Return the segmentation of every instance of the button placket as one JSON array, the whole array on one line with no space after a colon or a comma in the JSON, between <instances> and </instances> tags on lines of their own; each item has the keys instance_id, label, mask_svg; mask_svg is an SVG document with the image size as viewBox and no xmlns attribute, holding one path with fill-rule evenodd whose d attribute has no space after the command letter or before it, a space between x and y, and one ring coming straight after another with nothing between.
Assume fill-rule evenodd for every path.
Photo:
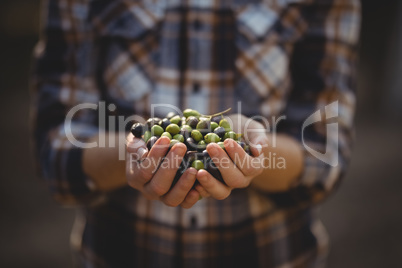
<instances>
[{"instance_id":1,"label":"button placket","mask_svg":"<svg viewBox=\"0 0 402 268\"><path fill-rule=\"evenodd\" d=\"M206 205L204 199L203 199L199 201L189 210L182 210L182 217L181 221L183 225L183 227L190 228L202 228L206 227L207 223L206 218Z\"/></svg>"},{"instance_id":2,"label":"button placket","mask_svg":"<svg viewBox=\"0 0 402 268\"><path fill-rule=\"evenodd\" d=\"M200 54L199 43L197 42L196 41L193 45L192 57L194 57L195 58L194 62L195 66L194 65L196 71L197 70L199 69L199 60ZM202 27L202 23L200 19L199 12L198 10L194 12L195 20L194 18L193 27L194 31L198 32L200 31ZM201 88L200 82L198 81L196 81L193 83L192 92L195 94L199 93Z\"/></svg>"},{"instance_id":3,"label":"button placket","mask_svg":"<svg viewBox=\"0 0 402 268\"><path fill-rule=\"evenodd\" d=\"M194 29L197 31L199 31L201 29L202 25L202 24L199 18L198 19L198 15L193 24Z\"/></svg>"},{"instance_id":4,"label":"button placket","mask_svg":"<svg viewBox=\"0 0 402 268\"><path fill-rule=\"evenodd\" d=\"M192 227L196 227L197 223L197 217L194 215L192 215L190 219L190 226Z\"/></svg>"},{"instance_id":5,"label":"button placket","mask_svg":"<svg viewBox=\"0 0 402 268\"><path fill-rule=\"evenodd\" d=\"M193 93L199 93L200 89L200 84L197 82L193 84Z\"/></svg>"}]
</instances>

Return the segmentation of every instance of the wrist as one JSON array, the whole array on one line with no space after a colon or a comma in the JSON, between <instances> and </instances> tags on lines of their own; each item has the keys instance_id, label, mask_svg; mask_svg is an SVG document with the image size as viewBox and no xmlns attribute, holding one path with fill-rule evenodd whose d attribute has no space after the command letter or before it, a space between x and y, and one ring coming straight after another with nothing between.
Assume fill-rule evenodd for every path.
<instances>
[{"instance_id":1,"label":"wrist","mask_svg":"<svg viewBox=\"0 0 402 268\"><path fill-rule=\"evenodd\" d=\"M93 148L89 148L83 149L83 169L86 175L91 179L98 190L103 191L109 191L123 186L127 184L125 176L125 160L119 160L119 154L120 146L119 142L121 138L120 134L114 133L111 135L108 133L99 133L90 140L97 142L101 139L109 142L114 139L114 146L107 144L103 147L98 146Z\"/></svg>"}]
</instances>

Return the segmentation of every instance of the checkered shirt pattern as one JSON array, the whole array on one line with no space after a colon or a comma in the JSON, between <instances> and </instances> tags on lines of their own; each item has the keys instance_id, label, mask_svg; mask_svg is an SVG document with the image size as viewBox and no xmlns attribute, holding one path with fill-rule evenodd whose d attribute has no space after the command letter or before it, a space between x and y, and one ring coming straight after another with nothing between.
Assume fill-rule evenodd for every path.
<instances>
[{"instance_id":1,"label":"checkered shirt pattern","mask_svg":"<svg viewBox=\"0 0 402 268\"><path fill-rule=\"evenodd\" d=\"M65 204L79 204L79 212L72 236L72 242L79 264L86 267L321 267L325 258L328 240L316 213L316 205L336 189L347 168L351 152L355 103L355 63L360 20L360 4L358 0L215 0L50 0L43 2L44 18L42 35L36 48L32 84L32 123L38 167L55 198ZM67 113L76 105L85 103L96 104L100 101L117 106L112 115L151 115L151 104L171 104L182 109L190 107L204 114L211 114L230 108L247 116L277 117L284 115L287 119L278 124L278 130L302 141L302 125L308 116L332 103L337 102L338 117L322 120L304 130L303 142L317 151L325 151L326 144L335 144L327 137L326 125L332 122L338 123L339 159L337 166L328 165L306 151L304 169L296 184L285 193L267 193L252 187L235 191L225 200L202 199L190 210L168 207L157 201L148 201L136 190L126 187L107 193L100 192L82 169L82 150L67 140L64 123ZM93 109L82 109L73 118L71 130L77 140L85 142L99 130L100 115ZM162 117L167 111L161 108L155 112Z\"/></svg>"}]
</instances>

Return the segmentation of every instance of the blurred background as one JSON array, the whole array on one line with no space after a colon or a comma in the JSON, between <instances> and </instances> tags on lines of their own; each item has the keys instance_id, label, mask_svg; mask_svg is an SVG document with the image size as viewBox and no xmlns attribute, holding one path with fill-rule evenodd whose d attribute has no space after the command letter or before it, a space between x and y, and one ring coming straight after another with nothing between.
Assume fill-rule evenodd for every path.
<instances>
[{"instance_id":1,"label":"blurred background","mask_svg":"<svg viewBox=\"0 0 402 268\"><path fill-rule=\"evenodd\" d=\"M332 240L328 268L352 268L402 267L402 162L402 24L402 1L394 0L383 1L365 0L362 4L363 16L360 47L358 105L356 120L357 136L352 164L347 176L338 191L322 206L321 215ZM51 199L44 183L36 176L32 162L29 144L30 137L28 127L29 106L28 81L32 50L38 38L39 18L39 0L1 0L0 7L0 102L1 151L0 164L0 267L72 267L71 254L69 247L69 237L74 217L74 210L62 208Z\"/></svg>"}]
</instances>

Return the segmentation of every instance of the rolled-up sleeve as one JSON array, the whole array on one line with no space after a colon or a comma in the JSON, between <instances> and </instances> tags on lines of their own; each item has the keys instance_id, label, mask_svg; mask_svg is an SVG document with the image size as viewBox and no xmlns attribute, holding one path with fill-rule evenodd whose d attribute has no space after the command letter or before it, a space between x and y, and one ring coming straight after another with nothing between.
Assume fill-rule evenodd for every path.
<instances>
[{"instance_id":1,"label":"rolled-up sleeve","mask_svg":"<svg viewBox=\"0 0 402 268\"><path fill-rule=\"evenodd\" d=\"M360 2L356 0L326 0L316 1L301 8L307 25L307 31L301 40L295 44L291 65L292 80L293 86L288 98L287 106L285 110L286 119L278 125L279 131L289 134L301 142L304 152L304 170L294 186L286 193L273 194L272 197L282 204L314 204L321 201L334 190L347 170L351 155L351 149L354 135L353 122L356 101L355 94L356 54L360 24Z\"/></svg>"},{"instance_id":2,"label":"rolled-up sleeve","mask_svg":"<svg viewBox=\"0 0 402 268\"><path fill-rule=\"evenodd\" d=\"M92 180L85 175L82 166L82 154L83 150L77 142L86 142L97 133L97 113L96 109L85 108L79 109L76 105L87 103L95 105L99 100L99 94L93 79L93 71L91 65L91 29L87 22L88 8L86 1L78 1L52 0L43 2L43 20L41 36L34 52L33 74L31 84L31 117L33 130L35 155L40 175L46 180L55 199L65 204L80 203L90 199L97 193ZM72 117L71 124L66 124L66 117L73 107L77 108Z\"/></svg>"}]
</instances>

